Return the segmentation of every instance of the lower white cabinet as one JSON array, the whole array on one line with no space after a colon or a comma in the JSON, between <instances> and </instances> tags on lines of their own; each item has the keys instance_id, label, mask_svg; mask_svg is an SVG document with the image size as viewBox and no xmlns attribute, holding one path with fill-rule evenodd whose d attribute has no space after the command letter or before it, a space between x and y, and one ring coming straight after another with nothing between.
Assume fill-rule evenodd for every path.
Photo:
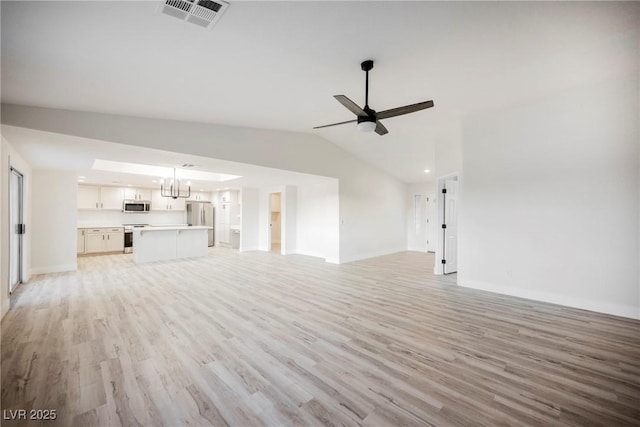
<instances>
[{"instance_id":1,"label":"lower white cabinet","mask_svg":"<svg viewBox=\"0 0 640 427\"><path fill-rule=\"evenodd\" d=\"M108 232L106 238L107 236L106 245L106 252L124 252L124 232Z\"/></svg>"},{"instance_id":2,"label":"lower white cabinet","mask_svg":"<svg viewBox=\"0 0 640 427\"><path fill-rule=\"evenodd\" d=\"M95 253L106 252L106 245L104 240L105 236L103 233L93 232L95 233L90 233L86 235L86 239L85 248L86 248L85 253Z\"/></svg>"},{"instance_id":3,"label":"lower white cabinet","mask_svg":"<svg viewBox=\"0 0 640 427\"><path fill-rule=\"evenodd\" d=\"M84 251L82 252L78 251L78 253L84 253L88 254L112 252L124 252L124 229L117 227L115 228L105 228L83 229L84 235ZM79 249L80 247L80 232L79 234Z\"/></svg>"},{"instance_id":4,"label":"lower white cabinet","mask_svg":"<svg viewBox=\"0 0 640 427\"><path fill-rule=\"evenodd\" d=\"M83 229L78 229L77 236L77 253L80 254L84 254L85 252L85 230Z\"/></svg>"}]
</instances>

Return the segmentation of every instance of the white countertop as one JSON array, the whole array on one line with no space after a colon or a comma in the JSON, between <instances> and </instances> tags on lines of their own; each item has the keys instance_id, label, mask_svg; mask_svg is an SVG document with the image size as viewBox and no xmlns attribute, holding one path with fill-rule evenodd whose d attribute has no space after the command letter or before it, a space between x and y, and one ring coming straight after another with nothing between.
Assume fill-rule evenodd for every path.
<instances>
[{"instance_id":1,"label":"white countertop","mask_svg":"<svg viewBox=\"0 0 640 427\"><path fill-rule=\"evenodd\" d=\"M140 231L141 232L165 231L180 230L206 230L211 229L211 227L205 226L189 226L183 225L181 226L155 226L139 228L136 228L132 231L136 232Z\"/></svg>"},{"instance_id":2,"label":"white countertop","mask_svg":"<svg viewBox=\"0 0 640 427\"><path fill-rule=\"evenodd\" d=\"M78 224L77 227L79 229L101 228L123 228L125 227L121 224L108 224L104 225L88 224Z\"/></svg>"},{"instance_id":3,"label":"white countertop","mask_svg":"<svg viewBox=\"0 0 640 427\"><path fill-rule=\"evenodd\" d=\"M122 228L126 226L122 224L110 224L82 223L78 223L77 226L78 229L101 228ZM144 228L173 227L188 227L188 224L184 223L178 223L176 224L156 224L158 225L150 224Z\"/></svg>"}]
</instances>

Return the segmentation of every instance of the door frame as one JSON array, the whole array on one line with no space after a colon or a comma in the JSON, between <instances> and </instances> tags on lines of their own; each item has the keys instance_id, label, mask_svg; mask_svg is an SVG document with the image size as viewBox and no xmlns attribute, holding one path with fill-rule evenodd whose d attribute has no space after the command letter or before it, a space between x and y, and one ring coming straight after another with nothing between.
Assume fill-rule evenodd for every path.
<instances>
[{"instance_id":1,"label":"door frame","mask_svg":"<svg viewBox=\"0 0 640 427\"><path fill-rule=\"evenodd\" d=\"M460 190L461 182L460 172L454 172L449 174L443 175L437 178L437 192L436 196L437 200L437 221L436 233L437 237L436 242L436 247L434 267L434 274L439 275L444 275L444 271L442 263L440 262L444 256L444 235L441 226L444 222L444 197L442 191L445 187L445 181L456 178L458 182L458 188ZM460 205L460 193L458 189L458 203L456 208L458 213L458 217L459 219ZM458 225L457 239L459 240L460 233L460 229Z\"/></svg>"},{"instance_id":2,"label":"door frame","mask_svg":"<svg viewBox=\"0 0 640 427\"><path fill-rule=\"evenodd\" d=\"M18 169L13 166L9 166L9 173L8 198L8 214L9 218L8 225L9 246L8 255L8 291L10 296L19 285L23 283L25 278L25 250L24 233L20 234L15 234L13 212L13 184L14 174L19 177L20 182L18 199L19 217L19 224L25 224L25 175ZM14 287L12 287L13 283L12 270L12 262L14 261L13 244L13 239L18 235L18 251L19 265L17 271L18 277Z\"/></svg>"},{"instance_id":3,"label":"door frame","mask_svg":"<svg viewBox=\"0 0 640 427\"><path fill-rule=\"evenodd\" d=\"M425 229L426 251L427 252L435 253L437 244L437 210L437 198L434 192L427 192L425 195L425 200L423 204L425 211L425 219L424 223Z\"/></svg>"}]
</instances>

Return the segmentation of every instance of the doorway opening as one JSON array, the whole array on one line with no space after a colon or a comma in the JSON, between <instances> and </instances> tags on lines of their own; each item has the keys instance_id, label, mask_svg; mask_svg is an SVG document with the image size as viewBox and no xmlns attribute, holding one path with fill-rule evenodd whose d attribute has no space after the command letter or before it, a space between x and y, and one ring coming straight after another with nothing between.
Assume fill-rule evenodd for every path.
<instances>
[{"instance_id":1,"label":"doorway opening","mask_svg":"<svg viewBox=\"0 0 640 427\"><path fill-rule=\"evenodd\" d=\"M10 171L9 204L9 235L10 241L9 260L10 268L9 293L13 292L17 286L23 282L24 252L24 236L26 229L24 222L24 177L19 171L11 166Z\"/></svg>"},{"instance_id":2,"label":"doorway opening","mask_svg":"<svg viewBox=\"0 0 640 427\"><path fill-rule=\"evenodd\" d=\"M269 223L270 229L269 233L270 239L270 251L272 252L281 253L282 245L282 231L281 206L282 202L281 197L281 192L270 193L270 214Z\"/></svg>"},{"instance_id":3,"label":"doorway opening","mask_svg":"<svg viewBox=\"0 0 640 427\"><path fill-rule=\"evenodd\" d=\"M458 238L457 226L458 214L458 206L459 182L457 174L452 174L438 179L438 215L440 227L439 233L438 245L436 249L436 257L435 274L448 274L457 273L458 248L457 244Z\"/></svg>"}]
</instances>

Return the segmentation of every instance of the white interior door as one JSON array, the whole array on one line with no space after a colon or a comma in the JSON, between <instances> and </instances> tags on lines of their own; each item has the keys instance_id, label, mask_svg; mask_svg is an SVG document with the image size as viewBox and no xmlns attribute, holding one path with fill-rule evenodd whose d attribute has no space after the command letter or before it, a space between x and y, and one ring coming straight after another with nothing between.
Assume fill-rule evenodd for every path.
<instances>
[{"instance_id":1,"label":"white interior door","mask_svg":"<svg viewBox=\"0 0 640 427\"><path fill-rule=\"evenodd\" d=\"M443 266L443 272L446 274L457 272L457 210L458 188L458 180L445 180L445 186L446 192L444 195L444 223L447 228L443 228L444 236L444 244L443 253L445 262Z\"/></svg>"},{"instance_id":2,"label":"white interior door","mask_svg":"<svg viewBox=\"0 0 640 427\"><path fill-rule=\"evenodd\" d=\"M23 238L24 234L23 211L23 175L11 167L10 176L9 206L10 212L10 254L9 252L10 271L9 292L11 292L22 282L23 260Z\"/></svg>"}]
</instances>

